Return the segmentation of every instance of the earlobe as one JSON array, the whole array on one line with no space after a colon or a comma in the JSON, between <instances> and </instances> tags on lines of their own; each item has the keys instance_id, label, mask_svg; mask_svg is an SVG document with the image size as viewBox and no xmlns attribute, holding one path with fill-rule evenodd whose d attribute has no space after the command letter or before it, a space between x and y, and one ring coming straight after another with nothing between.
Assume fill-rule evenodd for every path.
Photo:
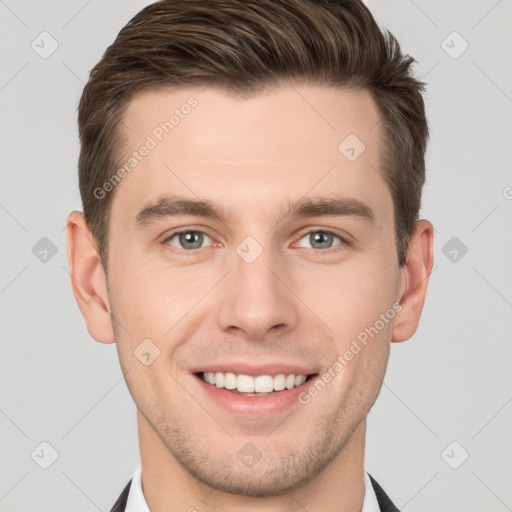
<instances>
[{"instance_id":1,"label":"earlobe","mask_svg":"<svg viewBox=\"0 0 512 512\"><path fill-rule=\"evenodd\" d=\"M416 227L411 239L408 250L406 262L401 271L402 273L397 300L401 305L401 309L395 318L392 335L392 342L399 342L405 341L413 336L417 329L425 300L429 280L433 265L433 244L434 232L432 224L425 220L421 220L416 223Z\"/></svg>"},{"instance_id":2,"label":"earlobe","mask_svg":"<svg viewBox=\"0 0 512 512\"><path fill-rule=\"evenodd\" d=\"M70 270L72 287L75 298L85 320L89 334L98 341L104 343L111 343L115 340L110 311L106 278L93 236L87 224L83 213L75 211L69 214L67 221L67 256Z\"/></svg>"}]
</instances>

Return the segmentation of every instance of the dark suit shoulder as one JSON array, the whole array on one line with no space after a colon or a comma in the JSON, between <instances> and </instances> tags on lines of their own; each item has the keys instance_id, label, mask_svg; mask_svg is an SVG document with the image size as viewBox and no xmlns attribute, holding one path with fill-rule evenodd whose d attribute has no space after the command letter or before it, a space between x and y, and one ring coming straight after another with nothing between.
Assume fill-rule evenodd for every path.
<instances>
[{"instance_id":1,"label":"dark suit shoulder","mask_svg":"<svg viewBox=\"0 0 512 512\"><path fill-rule=\"evenodd\" d=\"M131 484L132 480L131 479L125 487L121 494L118 498L110 512L124 512L125 510L128 497Z\"/></svg>"},{"instance_id":2,"label":"dark suit shoulder","mask_svg":"<svg viewBox=\"0 0 512 512\"><path fill-rule=\"evenodd\" d=\"M375 481L371 475L369 475L372 485L374 489L381 512L400 512L398 508L394 504L384 491L380 485Z\"/></svg>"}]
</instances>

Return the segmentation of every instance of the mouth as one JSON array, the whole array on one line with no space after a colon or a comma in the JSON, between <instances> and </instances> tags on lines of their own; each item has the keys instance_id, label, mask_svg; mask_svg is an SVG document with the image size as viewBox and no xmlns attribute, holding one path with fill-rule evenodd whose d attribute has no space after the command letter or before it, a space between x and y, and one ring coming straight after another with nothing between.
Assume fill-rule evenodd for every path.
<instances>
[{"instance_id":1,"label":"mouth","mask_svg":"<svg viewBox=\"0 0 512 512\"><path fill-rule=\"evenodd\" d=\"M249 397L264 397L279 394L299 387L316 376L318 374L302 374L286 373L254 375L254 376L241 373L237 374L232 372L212 371L206 372L198 372L194 374L204 382L216 388L225 390L234 394Z\"/></svg>"},{"instance_id":2,"label":"mouth","mask_svg":"<svg viewBox=\"0 0 512 512\"><path fill-rule=\"evenodd\" d=\"M241 361L225 362L219 363L213 363L200 367L191 368L190 373L196 383L197 388L201 396L209 403L225 412L238 418L251 418L256 420L285 414L299 404L299 397L319 376L320 366L316 367L269 361L263 364L253 364Z\"/></svg>"}]
</instances>

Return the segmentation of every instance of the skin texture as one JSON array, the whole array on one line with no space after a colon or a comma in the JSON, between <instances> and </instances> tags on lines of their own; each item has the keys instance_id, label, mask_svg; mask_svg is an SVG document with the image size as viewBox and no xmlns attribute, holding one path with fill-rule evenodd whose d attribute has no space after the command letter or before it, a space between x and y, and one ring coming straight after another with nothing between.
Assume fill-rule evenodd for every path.
<instances>
[{"instance_id":1,"label":"skin texture","mask_svg":"<svg viewBox=\"0 0 512 512\"><path fill-rule=\"evenodd\" d=\"M111 212L108 286L92 236L81 212L72 212L68 219L68 256L74 293L92 337L103 343L116 343L123 373L137 409L144 495L152 511L197 509L202 510L360 510L364 495L363 465L367 415L380 390L392 341L408 340L417 328L433 263L433 227L428 221L420 220L410 244L406 266L398 268L391 193L380 175L380 122L375 104L369 92L326 88L321 86L285 84L244 99L211 87L144 92L131 101L125 117L126 159L169 114L193 96L198 103L116 187ZM209 397L191 369L221 362L260 364L275 363L294 364L324 373L358 336L399 302L401 309L306 406L297 402L282 412L254 417L231 413ZM191 215L160 219L143 227L135 225L137 212L166 193L216 202L231 214L223 221ZM375 214L373 223L352 215L284 218L285 202L320 196L354 198L367 204ZM168 237L179 228L206 233L200 249L188 249ZM351 162L337 148L350 133L365 143L364 153ZM235 250L248 235L255 239L264 252L249 264ZM160 355L147 367L133 353L147 337L159 348ZM241 463L237 455L250 442L262 456L251 468ZM325 248L314 245L309 233L328 230L335 235Z\"/></svg>"}]
</instances>

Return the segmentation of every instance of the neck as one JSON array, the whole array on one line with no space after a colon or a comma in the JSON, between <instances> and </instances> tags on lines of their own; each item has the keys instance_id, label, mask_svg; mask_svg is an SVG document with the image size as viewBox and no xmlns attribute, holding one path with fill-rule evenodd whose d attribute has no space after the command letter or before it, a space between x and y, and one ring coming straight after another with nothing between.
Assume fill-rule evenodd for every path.
<instances>
[{"instance_id":1,"label":"neck","mask_svg":"<svg viewBox=\"0 0 512 512\"><path fill-rule=\"evenodd\" d=\"M366 429L366 419L359 424L344 447L322 471L301 487L280 495L260 497L229 494L212 488L196 478L180 465L141 413L137 410L143 493L151 512L170 512L187 510L191 511L226 512L234 511L241 512L257 511L262 512L285 512L301 509L310 512L333 510L341 512L352 512L361 510L364 496L364 452Z\"/></svg>"}]
</instances>

